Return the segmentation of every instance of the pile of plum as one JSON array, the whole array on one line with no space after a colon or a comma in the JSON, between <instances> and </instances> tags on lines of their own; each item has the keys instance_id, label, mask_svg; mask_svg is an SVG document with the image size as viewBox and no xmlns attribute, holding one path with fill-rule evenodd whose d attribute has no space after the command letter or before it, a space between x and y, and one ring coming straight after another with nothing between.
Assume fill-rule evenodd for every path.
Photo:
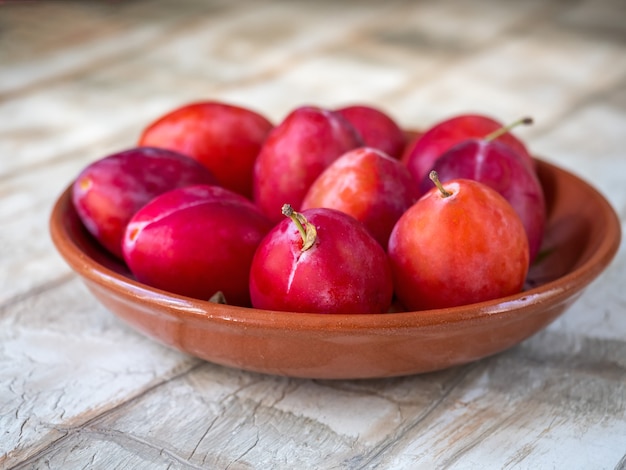
<instances>
[{"instance_id":1,"label":"pile of plum","mask_svg":"<svg viewBox=\"0 0 626 470\"><path fill-rule=\"evenodd\" d=\"M317 313L378 313L451 307L504 297L521 291L530 265L539 252L546 218L544 195L532 159L524 144L510 132L514 126L531 121L527 118L506 126L485 115L463 114L437 123L422 133L404 132L390 115L377 108L360 104L331 110L313 106L298 106L276 125L254 110L217 101L202 101L174 109L146 127L136 146L93 162L79 174L72 187L72 202L83 224L105 249L123 261L139 282L180 295L259 309Z\"/></svg>"}]
</instances>

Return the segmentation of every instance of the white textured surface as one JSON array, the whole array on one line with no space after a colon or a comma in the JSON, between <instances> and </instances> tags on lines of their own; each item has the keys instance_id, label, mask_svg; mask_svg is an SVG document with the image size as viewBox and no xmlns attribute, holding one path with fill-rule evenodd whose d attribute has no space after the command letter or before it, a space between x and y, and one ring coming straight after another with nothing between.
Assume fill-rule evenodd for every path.
<instances>
[{"instance_id":1,"label":"white textured surface","mask_svg":"<svg viewBox=\"0 0 626 470\"><path fill-rule=\"evenodd\" d=\"M133 332L99 305L56 254L49 239L47 223L53 201L86 163L134 144L143 126L166 110L195 99L213 98L248 106L277 121L298 104L334 107L357 101L379 105L406 127L422 127L454 113L479 110L507 122L530 113L536 125L518 131L533 152L593 182L610 200L626 227L626 11L622 0L499 2L494 0L422 2L396 0L388 2L189 1L145 0L121 2L17 2L0 4L0 415L0 468L277 468L494 469L509 468L626 469L626 255L623 245L611 266L564 315L542 332L510 351L464 367L414 377L360 381L313 381L264 376L216 366L169 350Z\"/></svg>"}]
</instances>

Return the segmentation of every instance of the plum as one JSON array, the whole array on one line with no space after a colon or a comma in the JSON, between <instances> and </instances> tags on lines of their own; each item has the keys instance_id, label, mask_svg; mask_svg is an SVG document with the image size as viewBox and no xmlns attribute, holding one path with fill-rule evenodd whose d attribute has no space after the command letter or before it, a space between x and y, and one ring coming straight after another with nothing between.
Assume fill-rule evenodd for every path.
<instances>
[{"instance_id":1,"label":"plum","mask_svg":"<svg viewBox=\"0 0 626 470\"><path fill-rule=\"evenodd\" d=\"M296 312L327 313L386 313L391 305L393 289L391 273L386 253L360 222L343 212L325 208L310 209L300 213L294 212L290 205L285 205L282 212L289 217L278 223L262 241L254 257L250 273L250 292L253 306L262 309Z\"/></svg>"},{"instance_id":2,"label":"plum","mask_svg":"<svg viewBox=\"0 0 626 470\"><path fill-rule=\"evenodd\" d=\"M543 190L536 174L528 168L511 147L499 141L487 141L483 139L470 139L456 145L447 151L435 161L433 168L438 174L441 182L445 182L452 179L461 178L473 179L487 185L501 194L513 207L520 217L524 226L529 240L530 260L534 260L539 251L542 242L546 220L546 208ZM427 175L420 186L421 192L426 192L432 188L432 182Z\"/></svg>"},{"instance_id":3,"label":"plum","mask_svg":"<svg viewBox=\"0 0 626 470\"><path fill-rule=\"evenodd\" d=\"M533 121L528 118L524 118L508 126L504 126L499 122L487 116L476 114L463 114L442 121L432 126L405 148L402 160L414 177L419 185L432 169L434 162L447 150L453 146L469 138L488 138L488 140L498 140L512 147L527 165L534 170L534 162L524 144L512 134L509 130L520 124L528 124Z\"/></svg>"},{"instance_id":4,"label":"plum","mask_svg":"<svg viewBox=\"0 0 626 470\"><path fill-rule=\"evenodd\" d=\"M206 167L186 156L165 149L146 147L137 147L106 156L92 163L81 171L72 186L72 202L84 226L107 250L122 259L121 244L125 228L130 219L138 210L155 197L174 188L198 184L216 184L217 180Z\"/></svg>"},{"instance_id":5,"label":"plum","mask_svg":"<svg viewBox=\"0 0 626 470\"><path fill-rule=\"evenodd\" d=\"M400 216L418 199L419 191L411 175L402 163L379 150L367 147L361 147L347 152L328 166L310 187L302 203L302 210L318 207L332 208L347 213L363 223L378 242L386 249L389 236L393 227Z\"/></svg>"},{"instance_id":6,"label":"plum","mask_svg":"<svg viewBox=\"0 0 626 470\"><path fill-rule=\"evenodd\" d=\"M381 150L390 156L399 159L401 156L407 141L405 133L393 119L388 114L381 110L372 106L355 104L337 109L336 111L349 121L360 134L366 146L375 148Z\"/></svg>"},{"instance_id":7,"label":"plum","mask_svg":"<svg viewBox=\"0 0 626 470\"><path fill-rule=\"evenodd\" d=\"M248 283L249 271L254 253L260 241L272 227L271 223L248 199L227 189L216 186L197 185L173 190L158 196L136 213L128 224L123 241L124 259L137 280L154 287L184 296L207 300L221 292L227 303L242 306L250 306Z\"/></svg>"},{"instance_id":8,"label":"plum","mask_svg":"<svg viewBox=\"0 0 626 470\"><path fill-rule=\"evenodd\" d=\"M254 162L263 143L273 125L266 117L249 109L215 101L203 101L189 104L176 109L164 115L145 128L139 140L139 144L165 148L185 154L199 161L213 172L221 186L250 198L252 197L252 183Z\"/></svg>"},{"instance_id":9,"label":"plum","mask_svg":"<svg viewBox=\"0 0 626 470\"><path fill-rule=\"evenodd\" d=\"M482 183L467 179L456 179L441 184L433 171L433 179L437 185L402 215L391 233L388 250L397 297L408 310L434 309L452 307L501 298L521 291L529 268L529 255L528 240L521 220L511 205L496 191Z\"/></svg>"},{"instance_id":10,"label":"plum","mask_svg":"<svg viewBox=\"0 0 626 470\"><path fill-rule=\"evenodd\" d=\"M352 125L336 112L312 106L302 106L289 113L282 122L271 131L258 156L255 164L253 185L255 202L272 221L277 222L282 219L281 208L285 201L289 201L297 211L309 187L324 169L344 153L363 144L362 139Z\"/></svg>"}]
</instances>

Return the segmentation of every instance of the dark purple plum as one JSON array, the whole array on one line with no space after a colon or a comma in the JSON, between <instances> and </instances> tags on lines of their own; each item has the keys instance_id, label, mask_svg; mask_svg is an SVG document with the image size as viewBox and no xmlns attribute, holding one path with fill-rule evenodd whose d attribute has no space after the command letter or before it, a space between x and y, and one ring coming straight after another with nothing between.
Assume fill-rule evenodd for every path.
<instances>
[{"instance_id":1,"label":"dark purple plum","mask_svg":"<svg viewBox=\"0 0 626 470\"><path fill-rule=\"evenodd\" d=\"M394 158L399 159L404 151L407 139L404 132L395 121L385 112L377 108L366 105L353 105L337 109L336 111L349 121L362 137L365 145L382 151Z\"/></svg>"},{"instance_id":2,"label":"dark purple plum","mask_svg":"<svg viewBox=\"0 0 626 470\"><path fill-rule=\"evenodd\" d=\"M254 201L272 221L277 222L282 219L281 209L284 203L288 202L298 211L308 188L325 168L347 151L363 145L362 138L350 123L338 113L325 109L309 106L304 106L295 109L278 125L271 131L256 160L253 179Z\"/></svg>"},{"instance_id":3,"label":"dark purple plum","mask_svg":"<svg viewBox=\"0 0 626 470\"><path fill-rule=\"evenodd\" d=\"M217 180L209 170L198 162L184 155L164 149L148 147L137 147L104 157L90 164L79 174L72 187L72 201L82 222L90 233L109 251L122 259L121 243L127 223L138 210L155 197L167 191L180 187L199 184L216 184Z\"/></svg>"},{"instance_id":4,"label":"dark purple plum","mask_svg":"<svg viewBox=\"0 0 626 470\"><path fill-rule=\"evenodd\" d=\"M438 174L441 182L462 178L478 181L497 191L511 204L521 219L528 237L529 244L530 260L534 259L538 252L542 242L546 219L545 199L541 185L536 175L510 146L498 141L488 141L481 139L469 139L451 148L435 161L433 168ZM427 193L434 185L427 175L420 184L421 194Z\"/></svg>"},{"instance_id":5,"label":"dark purple plum","mask_svg":"<svg viewBox=\"0 0 626 470\"><path fill-rule=\"evenodd\" d=\"M531 156L523 142L518 139L510 132L516 125L532 123L531 119L525 118L507 126L487 116L476 114L463 114L441 121L427 129L424 133L407 146L403 155L402 160L418 183L426 177L433 168L434 162L449 149L465 140L473 138L495 140L505 143L514 149L528 166L534 170L534 164ZM489 139L490 135L496 136Z\"/></svg>"}]
</instances>

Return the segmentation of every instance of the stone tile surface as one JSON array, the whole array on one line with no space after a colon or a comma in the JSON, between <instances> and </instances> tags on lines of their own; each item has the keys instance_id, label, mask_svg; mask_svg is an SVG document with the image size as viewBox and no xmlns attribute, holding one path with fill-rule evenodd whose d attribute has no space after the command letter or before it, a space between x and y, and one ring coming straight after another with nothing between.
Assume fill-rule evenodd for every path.
<instances>
[{"instance_id":1,"label":"stone tile surface","mask_svg":"<svg viewBox=\"0 0 626 470\"><path fill-rule=\"evenodd\" d=\"M357 381L309 380L266 376L211 364L169 349L139 335L101 306L58 256L48 236L48 219L54 200L85 165L105 155L135 145L143 128L163 113L197 99L221 100L252 108L278 123L295 107L307 103L331 108L362 101L382 108L406 128L422 129L453 114L481 111L505 122L532 114L535 124L515 131L533 153L588 180L608 198L626 229L626 31L623 0L501 2L497 1L292 1L283 0L205 1L137 0L89 2L0 2L0 468L179 468L280 469L303 468L379 469L624 468L626 461L626 299L623 288L626 254L622 244L612 264L565 314L538 334L504 353L464 366L417 376Z\"/></svg>"}]
</instances>

